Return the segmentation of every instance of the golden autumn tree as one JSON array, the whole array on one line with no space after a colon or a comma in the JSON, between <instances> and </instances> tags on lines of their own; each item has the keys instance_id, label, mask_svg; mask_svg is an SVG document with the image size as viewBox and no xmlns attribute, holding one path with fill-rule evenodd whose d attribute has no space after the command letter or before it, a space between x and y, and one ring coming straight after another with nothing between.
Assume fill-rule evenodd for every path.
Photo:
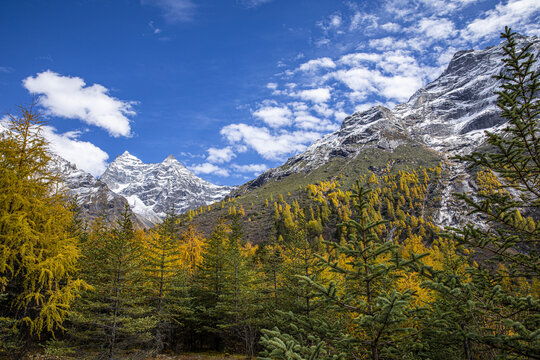
<instances>
[{"instance_id":1,"label":"golden autumn tree","mask_svg":"<svg viewBox=\"0 0 540 360\"><path fill-rule=\"evenodd\" d=\"M70 312L70 307L79 289L86 287L85 282L77 278L77 262L80 254L76 239L70 231L73 219L60 185L59 179L50 169L49 165L51 158L48 152L47 143L41 132L42 122L32 108L21 108L21 117L9 116L8 128L0 134L0 345L0 351L17 341L28 339L33 335L39 335L44 332L52 332L62 328L62 324Z\"/></svg>"}]
</instances>

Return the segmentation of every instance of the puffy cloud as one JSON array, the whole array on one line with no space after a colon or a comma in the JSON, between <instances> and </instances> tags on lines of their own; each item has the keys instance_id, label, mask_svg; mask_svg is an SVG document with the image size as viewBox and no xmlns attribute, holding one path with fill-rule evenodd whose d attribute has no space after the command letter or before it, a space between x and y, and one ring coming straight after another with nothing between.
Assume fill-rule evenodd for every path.
<instances>
[{"instance_id":1,"label":"puffy cloud","mask_svg":"<svg viewBox=\"0 0 540 360\"><path fill-rule=\"evenodd\" d=\"M208 154L206 160L211 163L223 163L231 161L232 159L236 157L236 155L232 149L230 148L232 147L216 148L212 147L207 150Z\"/></svg>"},{"instance_id":2,"label":"puffy cloud","mask_svg":"<svg viewBox=\"0 0 540 360\"><path fill-rule=\"evenodd\" d=\"M269 82L266 86L268 89L275 90L277 89L278 85L277 83Z\"/></svg>"},{"instance_id":3,"label":"puffy cloud","mask_svg":"<svg viewBox=\"0 0 540 360\"><path fill-rule=\"evenodd\" d=\"M288 132L283 131L278 134L272 134L267 128L261 127L256 127L241 123L239 124L233 124L223 127L220 133L231 143L236 144L243 144L253 149L264 158L270 160L282 160L285 155L300 152L306 149L306 143L309 143L319 138L321 134L317 132L301 131Z\"/></svg>"},{"instance_id":4,"label":"puffy cloud","mask_svg":"<svg viewBox=\"0 0 540 360\"><path fill-rule=\"evenodd\" d=\"M323 132L334 131L340 127L326 119L321 119L311 115L307 113L302 113L295 117L295 125L300 128L306 130L325 131Z\"/></svg>"},{"instance_id":5,"label":"puffy cloud","mask_svg":"<svg viewBox=\"0 0 540 360\"><path fill-rule=\"evenodd\" d=\"M286 107L267 106L263 107L252 113L254 116L260 119L265 123L271 127L276 128L290 125L292 122L292 118L291 120L292 112Z\"/></svg>"},{"instance_id":6,"label":"puffy cloud","mask_svg":"<svg viewBox=\"0 0 540 360\"><path fill-rule=\"evenodd\" d=\"M372 71L366 68L354 68L349 70L340 70L332 74L333 77L341 81L347 85L351 89L357 92L361 92L365 94L367 92L373 92L377 90L372 83Z\"/></svg>"},{"instance_id":7,"label":"puffy cloud","mask_svg":"<svg viewBox=\"0 0 540 360\"><path fill-rule=\"evenodd\" d=\"M225 169L219 167L213 164L207 162L202 164L187 167L191 170L191 171L198 175L201 174L211 174L220 176L224 177L228 177L229 176L229 172Z\"/></svg>"},{"instance_id":8,"label":"puffy cloud","mask_svg":"<svg viewBox=\"0 0 540 360\"><path fill-rule=\"evenodd\" d=\"M511 26L517 30L520 28L527 27L528 23L532 21L532 27L539 29L537 22L540 9L540 2L537 0L509 0L506 4L500 3L495 8L485 12L483 17L479 17L468 24L461 34L464 39L471 41L478 41L488 36L501 32L503 25Z\"/></svg>"},{"instance_id":9,"label":"puffy cloud","mask_svg":"<svg viewBox=\"0 0 540 360\"><path fill-rule=\"evenodd\" d=\"M101 176L107 167L108 154L100 148L89 142L79 140L80 132L74 131L59 134L54 127L48 126L42 126L43 136L49 141L51 150L63 158L74 164L80 169L85 171L95 176Z\"/></svg>"},{"instance_id":10,"label":"puffy cloud","mask_svg":"<svg viewBox=\"0 0 540 360\"><path fill-rule=\"evenodd\" d=\"M455 35L456 31L454 27L454 23L450 20L444 18L442 19L429 19L425 18L419 21L418 27L418 31L436 40L446 39Z\"/></svg>"},{"instance_id":11,"label":"puffy cloud","mask_svg":"<svg viewBox=\"0 0 540 360\"><path fill-rule=\"evenodd\" d=\"M381 26L382 29L389 32L397 32L401 30L401 26L399 24L391 22L389 22L382 25Z\"/></svg>"},{"instance_id":12,"label":"puffy cloud","mask_svg":"<svg viewBox=\"0 0 540 360\"><path fill-rule=\"evenodd\" d=\"M268 168L267 165L263 164L252 164L240 165L234 164L233 163L232 168L239 172L244 173L251 173L255 175L258 175L263 172Z\"/></svg>"},{"instance_id":13,"label":"puffy cloud","mask_svg":"<svg viewBox=\"0 0 540 360\"><path fill-rule=\"evenodd\" d=\"M322 68L334 68L337 66L336 65L331 59L327 57L323 57L323 58L314 59L300 65L299 70L302 71L315 71Z\"/></svg>"},{"instance_id":14,"label":"puffy cloud","mask_svg":"<svg viewBox=\"0 0 540 360\"><path fill-rule=\"evenodd\" d=\"M300 98L303 100L310 101L314 103L323 103L329 100L331 96L329 88L318 88L316 89L311 89L299 91L292 94L292 95Z\"/></svg>"},{"instance_id":15,"label":"puffy cloud","mask_svg":"<svg viewBox=\"0 0 540 360\"><path fill-rule=\"evenodd\" d=\"M336 111L334 114L336 121L342 122L349 114L345 112L341 111Z\"/></svg>"},{"instance_id":16,"label":"puffy cloud","mask_svg":"<svg viewBox=\"0 0 540 360\"><path fill-rule=\"evenodd\" d=\"M30 76L23 80L23 85L30 93L39 94L39 104L44 107L47 114L67 118L78 119L88 124L104 128L111 135L115 137L124 136L130 136L130 121L127 116L132 116L136 114L132 109L133 102L123 101L108 95L108 89L98 84L87 86L83 79L76 77L63 76L49 70L38 74L34 77Z\"/></svg>"},{"instance_id":17,"label":"puffy cloud","mask_svg":"<svg viewBox=\"0 0 540 360\"><path fill-rule=\"evenodd\" d=\"M351 54L344 56L340 59L340 63L350 65L351 69L344 69L336 71L327 75L327 78L333 78L342 82L354 91L348 95L352 102L362 101L371 94L374 94L399 101L405 101L417 90L423 85L424 80L427 76L426 72L422 66L417 63L416 59L407 53L402 51L390 51L381 54L375 55L363 53Z\"/></svg>"},{"instance_id":18,"label":"puffy cloud","mask_svg":"<svg viewBox=\"0 0 540 360\"><path fill-rule=\"evenodd\" d=\"M161 9L163 13L164 18L169 22L182 22L191 21L194 15L196 7L192 0L141 0L142 5L149 5L157 7Z\"/></svg>"}]
</instances>

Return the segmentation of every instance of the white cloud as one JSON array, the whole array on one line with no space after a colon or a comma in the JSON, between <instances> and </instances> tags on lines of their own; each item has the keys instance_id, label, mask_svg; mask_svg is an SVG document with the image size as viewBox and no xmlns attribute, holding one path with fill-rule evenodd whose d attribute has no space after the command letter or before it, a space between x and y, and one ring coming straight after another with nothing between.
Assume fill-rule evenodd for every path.
<instances>
[{"instance_id":1,"label":"white cloud","mask_svg":"<svg viewBox=\"0 0 540 360\"><path fill-rule=\"evenodd\" d=\"M90 173L95 176L101 176L107 167L108 154L100 148L89 142L79 140L80 132L75 131L59 134L54 127L48 126L42 126L43 136L49 141L51 151L57 154L63 158L74 164L80 169Z\"/></svg>"},{"instance_id":2,"label":"white cloud","mask_svg":"<svg viewBox=\"0 0 540 360\"><path fill-rule=\"evenodd\" d=\"M431 14L435 13L439 15L445 15L454 13L473 3L480 1L478 0L387 0L385 3L385 10L389 13L394 14L396 18L407 20L418 20L418 18L423 16L427 13Z\"/></svg>"},{"instance_id":3,"label":"white cloud","mask_svg":"<svg viewBox=\"0 0 540 360\"><path fill-rule=\"evenodd\" d=\"M282 160L284 156L293 153L297 153L306 150L306 143L310 143L318 138L322 135L316 132L302 131L297 131L291 132L283 131L275 135L270 133L269 129L262 127L256 127L245 124L233 124L223 127L220 133L231 143L235 144L239 143L247 146L253 149L259 154L266 159L273 160Z\"/></svg>"},{"instance_id":4,"label":"white cloud","mask_svg":"<svg viewBox=\"0 0 540 360\"><path fill-rule=\"evenodd\" d=\"M334 68L337 66L336 65L331 59L327 57L323 57L323 58L314 59L300 65L299 70L302 71L315 71L322 68Z\"/></svg>"},{"instance_id":5,"label":"white cloud","mask_svg":"<svg viewBox=\"0 0 540 360\"><path fill-rule=\"evenodd\" d=\"M371 53L353 53L342 56L339 60L339 63L344 65L353 66L360 66L361 63L366 62L375 62L381 60L381 54Z\"/></svg>"},{"instance_id":6,"label":"white cloud","mask_svg":"<svg viewBox=\"0 0 540 360\"><path fill-rule=\"evenodd\" d=\"M490 35L496 34L502 31L504 25L517 28L512 30L519 30L520 27L526 27L527 23L532 22L534 28L539 29L537 24L540 7L540 1L536 0L510 0L505 4L499 3L495 8L485 12L482 17L476 19L467 25L467 27L463 30L461 35L467 40L472 41L478 41Z\"/></svg>"},{"instance_id":7,"label":"white cloud","mask_svg":"<svg viewBox=\"0 0 540 360\"><path fill-rule=\"evenodd\" d=\"M327 118L331 117L333 115L334 111L327 106L329 105L322 103L324 104L316 104L312 107L314 111L318 113L318 114Z\"/></svg>"},{"instance_id":8,"label":"white cloud","mask_svg":"<svg viewBox=\"0 0 540 360\"><path fill-rule=\"evenodd\" d=\"M87 86L83 79L76 77L63 76L49 70L38 74L34 77L30 76L23 80L23 85L30 93L39 94L39 104L45 108L46 114L56 116L81 120L85 123L103 128L111 135L115 137L124 136L130 136L130 121L127 116L132 116L136 114L132 109L133 102L123 101L108 95L108 89L98 84Z\"/></svg>"},{"instance_id":9,"label":"white cloud","mask_svg":"<svg viewBox=\"0 0 540 360\"><path fill-rule=\"evenodd\" d=\"M209 163L205 163L197 165L187 167L196 174L211 174L220 176L224 177L228 177L229 176L229 172L225 169L219 167L213 164Z\"/></svg>"},{"instance_id":10,"label":"white cloud","mask_svg":"<svg viewBox=\"0 0 540 360\"><path fill-rule=\"evenodd\" d=\"M232 149L231 147L217 148L212 147L207 150L208 154L206 160L211 163L223 163L231 161L232 159L236 157L236 155Z\"/></svg>"},{"instance_id":11,"label":"white cloud","mask_svg":"<svg viewBox=\"0 0 540 360\"><path fill-rule=\"evenodd\" d=\"M420 3L433 11L435 11L440 15L444 15L452 13L465 7L473 3L478 2L478 0L420 0Z\"/></svg>"},{"instance_id":12,"label":"white cloud","mask_svg":"<svg viewBox=\"0 0 540 360\"><path fill-rule=\"evenodd\" d=\"M151 5L159 8L162 10L164 18L169 22L182 22L191 21L194 15L196 7L192 0L141 0L142 5Z\"/></svg>"},{"instance_id":13,"label":"white cloud","mask_svg":"<svg viewBox=\"0 0 540 360\"><path fill-rule=\"evenodd\" d=\"M269 82L266 86L268 89L275 90L277 89L278 85L277 83Z\"/></svg>"},{"instance_id":14,"label":"white cloud","mask_svg":"<svg viewBox=\"0 0 540 360\"><path fill-rule=\"evenodd\" d=\"M378 22L379 18L376 15L364 13L365 12L356 11L353 15L351 19L349 27L349 31L352 31L360 29L362 27L363 30L369 32L376 29L378 26Z\"/></svg>"},{"instance_id":15,"label":"white cloud","mask_svg":"<svg viewBox=\"0 0 540 360\"><path fill-rule=\"evenodd\" d=\"M302 129L309 130L329 132L327 131L335 131L340 127L326 119L321 119L311 115L307 113L302 113L295 117L295 122L296 126Z\"/></svg>"},{"instance_id":16,"label":"white cloud","mask_svg":"<svg viewBox=\"0 0 540 360\"><path fill-rule=\"evenodd\" d=\"M336 15L332 15L329 20L329 25L334 28L336 28L340 27L342 23L342 19L340 15L338 14L334 14Z\"/></svg>"},{"instance_id":17,"label":"white cloud","mask_svg":"<svg viewBox=\"0 0 540 360\"><path fill-rule=\"evenodd\" d=\"M368 42L370 48L380 50L378 51L390 50L410 48L409 42L403 39L397 39L390 36L377 39L370 39Z\"/></svg>"},{"instance_id":18,"label":"white cloud","mask_svg":"<svg viewBox=\"0 0 540 360\"><path fill-rule=\"evenodd\" d=\"M387 98L399 101L405 101L417 90L423 85L424 79L428 76L423 66L417 63L416 59L407 53L408 52L399 51L390 51L376 55L363 53L351 54L344 56L340 59L340 63L350 65L351 69L342 69L326 75L327 79L333 78L342 82L354 91L348 95L353 104L364 100L371 94L382 96Z\"/></svg>"},{"instance_id":19,"label":"white cloud","mask_svg":"<svg viewBox=\"0 0 540 360\"><path fill-rule=\"evenodd\" d=\"M389 32L397 32L401 30L401 26L399 24L391 22L389 22L382 25L381 26L382 29Z\"/></svg>"},{"instance_id":20,"label":"white cloud","mask_svg":"<svg viewBox=\"0 0 540 360\"><path fill-rule=\"evenodd\" d=\"M292 94L292 95L300 98L306 101L310 101L314 103L323 103L329 100L331 96L329 88L319 88L313 89L303 90Z\"/></svg>"},{"instance_id":21,"label":"white cloud","mask_svg":"<svg viewBox=\"0 0 540 360\"><path fill-rule=\"evenodd\" d=\"M256 117L260 119L265 123L271 127L276 128L290 125L292 122L291 115L292 117L292 112L286 107L281 107L265 106L252 113Z\"/></svg>"},{"instance_id":22,"label":"white cloud","mask_svg":"<svg viewBox=\"0 0 540 360\"><path fill-rule=\"evenodd\" d=\"M340 70L332 74L333 77L341 81L347 85L351 89L355 91L364 93L369 92L375 92L376 89L372 83L372 71L366 68L354 68L349 70Z\"/></svg>"},{"instance_id":23,"label":"white cloud","mask_svg":"<svg viewBox=\"0 0 540 360\"><path fill-rule=\"evenodd\" d=\"M268 169L267 165L263 164L254 164L240 165L234 164L233 163L232 168L239 172L244 173L251 173L255 175L258 175Z\"/></svg>"},{"instance_id":24,"label":"white cloud","mask_svg":"<svg viewBox=\"0 0 540 360\"><path fill-rule=\"evenodd\" d=\"M334 114L336 121L342 122L349 114L345 112L341 111L336 111Z\"/></svg>"},{"instance_id":25,"label":"white cloud","mask_svg":"<svg viewBox=\"0 0 540 360\"><path fill-rule=\"evenodd\" d=\"M441 19L429 19L425 18L419 21L418 27L418 31L436 40L446 39L455 35L456 31L453 22L445 18Z\"/></svg>"}]
</instances>

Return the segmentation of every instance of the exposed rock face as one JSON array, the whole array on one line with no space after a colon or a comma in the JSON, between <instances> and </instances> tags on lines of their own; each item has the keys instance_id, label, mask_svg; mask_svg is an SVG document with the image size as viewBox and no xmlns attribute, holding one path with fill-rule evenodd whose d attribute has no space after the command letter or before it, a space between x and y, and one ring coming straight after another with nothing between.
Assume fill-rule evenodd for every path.
<instances>
[{"instance_id":1,"label":"exposed rock face","mask_svg":"<svg viewBox=\"0 0 540 360\"><path fill-rule=\"evenodd\" d=\"M179 213L218 201L225 197L231 191L232 187L214 185L197 177L182 165L172 156L167 157L163 162L155 164L146 164L126 151L112 162L100 179L115 193L124 197L128 201L133 212L155 223L160 221L170 209L174 208Z\"/></svg>"},{"instance_id":2,"label":"exposed rock face","mask_svg":"<svg viewBox=\"0 0 540 360\"><path fill-rule=\"evenodd\" d=\"M92 220L101 215L108 224L113 224L116 220L120 219L120 215L128 203L125 198L111 191L106 184L85 171L79 169L73 164L59 156L53 155L51 163L51 169L59 174L66 188L68 195L76 200L82 218L88 220ZM152 224L144 219L134 215L134 221L139 225L145 227Z\"/></svg>"},{"instance_id":3,"label":"exposed rock face","mask_svg":"<svg viewBox=\"0 0 540 360\"><path fill-rule=\"evenodd\" d=\"M344 119L341 129L316 141L303 153L293 157L280 167L269 170L237 190L236 194L262 185L268 181L299 172L308 172L338 157L355 157L367 147L375 147L392 151L402 144L413 142L422 145L446 155L452 155L469 152L482 143L485 130L496 131L505 123L496 105L497 99L496 93L501 83L492 76L499 74L503 67L503 44L482 50L469 50L456 52L445 71L435 80L416 92L407 103L399 104L392 110L382 106L377 106L365 111L356 113ZM519 36L517 40L520 47L533 43L529 51L538 59L540 55L540 39L536 37L527 37ZM538 69L538 61L534 64Z\"/></svg>"}]
</instances>

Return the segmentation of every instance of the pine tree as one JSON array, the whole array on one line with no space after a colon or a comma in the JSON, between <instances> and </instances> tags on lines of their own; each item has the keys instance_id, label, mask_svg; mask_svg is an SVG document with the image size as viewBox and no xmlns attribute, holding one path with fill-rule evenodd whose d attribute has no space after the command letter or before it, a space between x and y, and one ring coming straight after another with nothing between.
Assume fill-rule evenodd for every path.
<instances>
[{"instance_id":1,"label":"pine tree","mask_svg":"<svg viewBox=\"0 0 540 360\"><path fill-rule=\"evenodd\" d=\"M22 112L21 117L10 116L9 129L0 134L0 338L0 351L20 341L29 340L31 335L39 336L44 332L53 332L62 328L62 324L70 313L70 307L76 297L77 292L86 287L85 282L77 278L77 265L80 253L76 237L70 232L73 228L73 217L61 187L60 180L49 168L50 157L47 147L47 143L42 134L40 117L30 109L21 108Z\"/></svg>"}]
</instances>

